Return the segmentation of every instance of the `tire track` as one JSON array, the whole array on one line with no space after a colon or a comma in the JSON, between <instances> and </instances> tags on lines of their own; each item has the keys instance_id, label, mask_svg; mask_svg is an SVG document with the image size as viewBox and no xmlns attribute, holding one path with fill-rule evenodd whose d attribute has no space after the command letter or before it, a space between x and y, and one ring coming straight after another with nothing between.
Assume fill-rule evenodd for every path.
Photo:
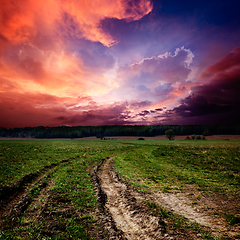
<instances>
[{"instance_id":1,"label":"tire track","mask_svg":"<svg viewBox=\"0 0 240 240\"><path fill-rule=\"evenodd\" d=\"M16 219L17 219L27 210L29 206L40 193L41 192L48 186L49 180L50 180L55 169L55 168L48 171L36 181L29 186L26 191L19 195L15 198L7 205L5 207L3 212L2 210L1 221L1 225L4 226L12 227L16 225L17 223Z\"/></svg>"},{"instance_id":2,"label":"tire track","mask_svg":"<svg viewBox=\"0 0 240 240\"><path fill-rule=\"evenodd\" d=\"M0 226L9 225L15 225L15 219L21 215L28 207L31 204L33 197L38 195L42 189L46 188L50 179L56 168L62 164L71 162L72 158L69 159L60 161L59 163L53 163L47 166L45 166L41 169L33 173L28 174L21 178L17 183L6 186L1 187L0 192L1 201L0 202ZM6 222L5 220L7 216L8 220Z\"/></svg>"},{"instance_id":3,"label":"tire track","mask_svg":"<svg viewBox=\"0 0 240 240\"><path fill-rule=\"evenodd\" d=\"M149 240L154 239L176 239L172 236L168 236L164 235L164 222L160 219L156 217L149 214L146 206L142 202L137 200L132 194L128 187L117 178L117 176L112 173L110 163L112 159L107 159L103 164L101 168L98 172L99 184L99 191L101 199L100 200L104 208L111 216L113 224L116 228L121 234L122 239L132 239L130 240L139 239Z\"/></svg>"},{"instance_id":4,"label":"tire track","mask_svg":"<svg viewBox=\"0 0 240 240\"><path fill-rule=\"evenodd\" d=\"M161 219L155 217L147 212L144 201L149 200L166 209L171 212L184 216L189 219L189 221L198 223L203 227L204 231L211 233L214 237L218 237L224 234L224 236L228 236L232 239L238 232L232 228L230 232L227 225L220 219L200 212L196 207L192 206L190 200L185 196L168 193L163 193L151 190L151 193L145 194L136 191L125 182L118 178L117 174L112 170L111 159L109 158L103 160L99 168L94 171L97 173L98 195L101 206L110 217L113 227L116 231L121 233L121 239L183 239L183 238L172 232L173 235L165 234L165 222ZM185 239L199 239L199 236L190 235Z\"/></svg>"},{"instance_id":5,"label":"tire track","mask_svg":"<svg viewBox=\"0 0 240 240\"><path fill-rule=\"evenodd\" d=\"M85 234L82 228L86 229L89 238L94 239L104 239L107 235L107 233L97 229L104 224L100 223L95 226L94 221L91 217L95 210L89 215L88 210L82 209L77 209L73 204L70 197L63 196L61 191L57 191L51 188L55 186L56 175L61 174L62 167L72 167L71 161L75 159L68 159L60 162L60 163L50 167L44 174L42 174L23 187L23 192L19 192L17 196L14 196L13 201L9 206L9 208L4 212L3 221L0 221L0 227L3 231L4 234L12 233L16 229L16 235L22 239L29 239L29 235L30 237L38 240L40 236L45 239L55 238L59 236L71 234L79 234L80 235ZM81 158L79 155L77 161L83 161L86 156L84 154ZM75 226L79 233L74 232ZM76 186L71 186L76 191ZM76 238L67 238L65 239L78 239Z\"/></svg>"}]
</instances>

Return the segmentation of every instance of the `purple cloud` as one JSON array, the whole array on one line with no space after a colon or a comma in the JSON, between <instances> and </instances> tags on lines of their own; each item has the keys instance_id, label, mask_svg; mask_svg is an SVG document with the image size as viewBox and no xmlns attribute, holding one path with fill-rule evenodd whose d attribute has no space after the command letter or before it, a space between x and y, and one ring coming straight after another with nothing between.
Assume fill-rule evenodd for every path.
<instances>
[{"instance_id":1,"label":"purple cloud","mask_svg":"<svg viewBox=\"0 0 240 240\"><path fill-rule=\"evenodd\" d=\"M181 101L181 106L175 107L172 111L176 116L184 118L188 118L197 116L206 124L210 123L213 124L234 124L240 122L240 53L240 49L234 49L231 53L224 57L222 60L215 64L206 68L200 75L200 77L207 78L208 82L202 85L199 85L192 87L192 94L187 97ZM207 120L211 114L211 119L209 123Z\"/></svg>"}]
</instances>

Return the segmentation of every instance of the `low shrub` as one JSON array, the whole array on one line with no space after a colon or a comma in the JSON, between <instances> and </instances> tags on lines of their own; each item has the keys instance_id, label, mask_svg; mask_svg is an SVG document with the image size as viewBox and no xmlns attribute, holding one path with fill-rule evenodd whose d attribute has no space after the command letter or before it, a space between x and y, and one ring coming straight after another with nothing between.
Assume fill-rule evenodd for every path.
<instances>
[{"instance_id":1,"label":"low shrub","mask_svg":"<svg viewBox=\"0 0 240 240\"><path fill-rule=\"evenodd\" d=\"M195 140L196 136L194 133L192 136L191 134L191 139L194 140Z\"/></svg>"}]
</instances>

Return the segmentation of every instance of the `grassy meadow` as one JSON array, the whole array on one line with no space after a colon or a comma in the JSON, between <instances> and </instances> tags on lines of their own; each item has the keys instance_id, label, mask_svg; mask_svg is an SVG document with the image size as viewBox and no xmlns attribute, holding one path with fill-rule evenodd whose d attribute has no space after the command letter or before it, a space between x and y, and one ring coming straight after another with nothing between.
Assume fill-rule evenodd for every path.
<instances>
[{"instance_id":1,"label":"grassy meadow","mask_svg":"<svg viewBox=\"0 0 240 240\"><path fill-rule=\"evenodd\" d=\"M31 182L27 181L23 183L25 189L32 189L28 208L20 214L3 216L1 227L0 239L93 239L100 234L102 238L108 238L108 233L102 230L103 223L95 218L95 213L97 206L97 200L90 173L94 167L98 166L101 160L108 157L112 157L115 171L138 191L145 192L156 190L163 192L185 192L192 200L192 204L201 205L201 198L209 197L215 201L219 198L226 198L226 207L216 208L209 206L202 206L203 210L209 210L210 214L217 215L223 218L229 226L239 224L240 216L238 215L239 205L234 205L234 209L229 205L236 202L240 195L240 141L234 141L159 141L155 140L135 141L115 141L108 140L104 141L52 140L1 140L0 145L0 188L12 184L16 184L28 174L38 173L36 179ZM155 205L149 202L149 207L156 213ZM204 233L201 238L215 239ZM161 210L159 214L163 214L164 210ZM195 229L191 226L194 231L200 231Z\"/></svg>"}]
</instances>

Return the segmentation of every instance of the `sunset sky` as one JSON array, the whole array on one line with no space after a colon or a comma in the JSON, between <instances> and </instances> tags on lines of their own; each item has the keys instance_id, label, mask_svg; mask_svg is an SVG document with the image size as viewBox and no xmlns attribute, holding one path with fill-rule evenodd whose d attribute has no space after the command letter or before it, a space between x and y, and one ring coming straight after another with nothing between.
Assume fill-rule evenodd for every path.
<instances>
[{"instance_id":1,"label":"sunset sky","mask_svg":"<svg viewBox=\"0 0 240 240\"><path fill-rule=\"evenodd\" d=\"M240 0L199 0L193 1L177 0L11 0L3 0L0 4L0 127L60 126L123 125L190 124L240 124Z\"/></svg>"}]
</instances>

